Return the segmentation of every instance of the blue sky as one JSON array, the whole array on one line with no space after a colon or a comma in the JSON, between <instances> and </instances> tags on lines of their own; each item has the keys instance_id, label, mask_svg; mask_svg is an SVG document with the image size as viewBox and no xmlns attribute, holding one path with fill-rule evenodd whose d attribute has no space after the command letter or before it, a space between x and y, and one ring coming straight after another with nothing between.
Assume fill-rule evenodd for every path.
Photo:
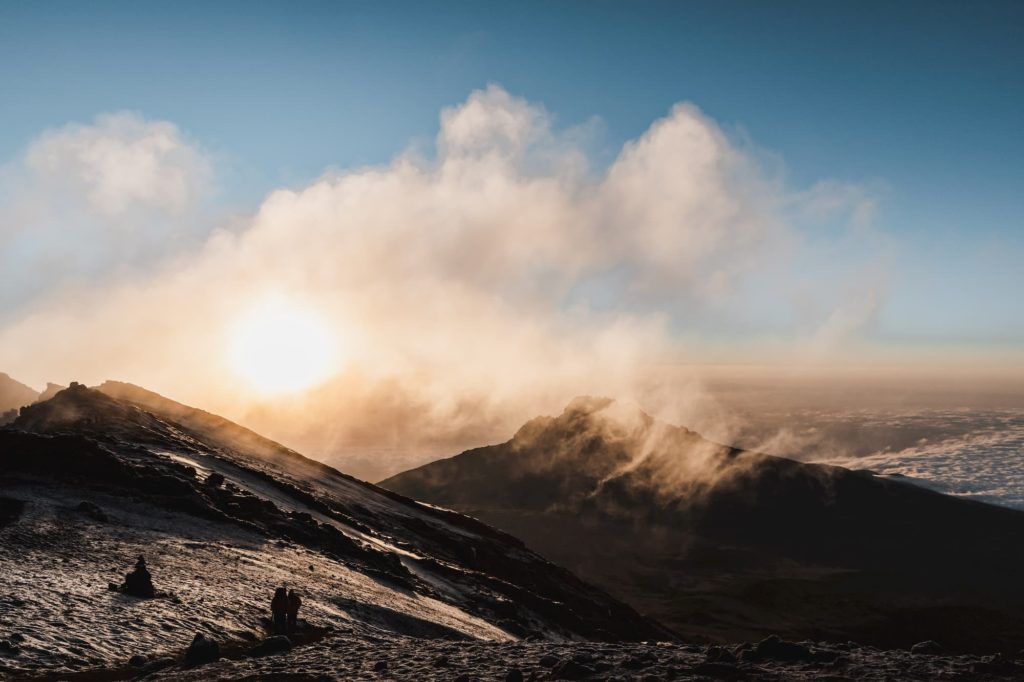
<instances>
[{"instance_id":1,"label":"blue sky","mask_svg":"<svg viewBox=\"0 0 1024 682\"><path fill-rule=\"evenodd\" d=\"M875 227L892 245L896 275L871 333L883 344L1020 348L1024 341L1024 129L1024 4L1016 2L944 3L938 2L727 2L389 3L291 2L3 3L0 13L0 163L14 159L44 130L124 109L176 124L217 159L218 204L250 211L271 188L305 184L329 168L384 163L415 140L430 142L438 130L438 112L491 82L549 109L562 127L600 118L599 158L610 162L624 141L635 138L679 101L691 101L737 139L749 139L766 159L784 169L787 183L799 188L827 178L868 187L879 198Z\"/></svg>"}]
</instances>

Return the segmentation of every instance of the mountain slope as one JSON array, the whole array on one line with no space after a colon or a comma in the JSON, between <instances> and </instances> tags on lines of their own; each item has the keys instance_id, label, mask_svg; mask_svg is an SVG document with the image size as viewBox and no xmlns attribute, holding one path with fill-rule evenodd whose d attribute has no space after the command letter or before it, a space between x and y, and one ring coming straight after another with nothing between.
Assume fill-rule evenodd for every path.
<instances>
[{"instance_id":1,"label":"mountain slope","mask_svg":"<svg viewBox=\"0 0 1024 682\"><path fill-rule=\"evenodd\" d=\"M426 506L344 475L222 419L125 385L105 386L111 392L132 391L133 403L75 383L49 400L24 408L15 422L0 433L0 573L6 582L0 601L0 633L18 655L0 654L0 673L57 672L122 662L132 653L156 655L181 651L199 631L224 641L248 642L263 636L261 621L274 586L288 583L305 593L304 616L313 623L332 626L334 631L370 637L377 633L448 639L513 640L528 636L554 640L631 640L664 638L667 633L629 608L530 551L517 539L459 514ZM162 599L140 600L105 589L108 582L118 583L140 553L145 555Z\"/></svg>"},{"instance_id":2,"label":"mountain slope","mask_svg":"<svg viewBox=\"0 0 1024 682\"><path fill-rule=\"evenodd\" d=\"M883 646L907 646L930 637L962 651L1018 650L1024 643L1024 584L1015 577L1024 574L1024 513L953 498L871 474L740 451L706 441L690 431L657 422L641 412L602 399L577 399L559 417L533 419L505 444L473 450L387 479L379 484L408 496L460 510L524 538L532 547L691 638L734 641L771 634L834 640L852 639Z\"/></svg>"},{"instance_id":3,"label":"mountain slope","mask_svg":"<svg viewBox=\"0 0 1024 682\"><path fill-rule=\"evenodd\" d=\"M15 380L5 373L0 372L0 425L13 418L17 415L10 412L38 400L39 392Z\"/></svg>"}]
</instances>

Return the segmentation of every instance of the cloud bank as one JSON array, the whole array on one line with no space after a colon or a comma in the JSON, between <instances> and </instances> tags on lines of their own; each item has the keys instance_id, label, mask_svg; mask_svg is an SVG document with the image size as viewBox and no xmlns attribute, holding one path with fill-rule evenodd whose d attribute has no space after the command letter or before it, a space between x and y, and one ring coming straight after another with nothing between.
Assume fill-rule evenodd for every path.
<instances>
[{"instance_id":1,"label":"cloud bank","mask_svg":"<svg viewBox=\"0 0 1024 682\"><path fill-rule=\"evenodd\" d=\"M330 172L305 187L272 191L242 228L209 231L197 249L175 236L195 233L194 211L211 181L212 160L171 124L122 113L44 134L5 175L1 225L7 279L33 278L32 305L15 305L0 328L2 368L29 381L123 379L220 412L371 478L455 449L506 438L525 418L558 411L573 394L596 393L637 400L651 411L671 407L678 422L694 399L687 373L666 368L701 360L707 329L741 317L752 307L794 314L775 275L812 248L802 230L821 218L863 229L865 196L837 183L794 192L692 105L680 104L627 145L607 169L593 166L579 130L559 130L546 110L492 85L442 113L434 154L405 153L383 166ZM267 297L282 297L321 312L336 335L340 373L307 393L269 400L253 396L225 362L228 327L244 310ZM834 299L788 331L796 342L825 353L871 321L878 295L857 290L850 301ZM63 258L79 247L88 253L88 287L61 288ZM53 196L73 210L49 212ZM69 227L61 218L73 212L83 215ZM101 276L127 266L124 277Z\"/></svg>"}]
</instances>

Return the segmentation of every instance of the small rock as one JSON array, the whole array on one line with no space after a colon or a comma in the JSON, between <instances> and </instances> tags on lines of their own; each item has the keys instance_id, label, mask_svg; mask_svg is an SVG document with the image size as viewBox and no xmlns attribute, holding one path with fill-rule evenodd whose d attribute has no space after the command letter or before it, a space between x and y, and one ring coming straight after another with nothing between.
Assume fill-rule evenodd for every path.
<instances>
[{"instance_id":1,"label":"small rock","mask_svg":"<svg viewBox=\"0 0 1024 682\"><path fill-rule=\"evenodd\" d=\"M595 661L593 654L587 651L579 651L574 654L572 658L575 662L583 664L591 664Z\"/></svg>"},{"instance_id":2,"label":"small rock","mask_svg":"<svg viewBox=\"0 0 1024 682\"><path fill-rule=\"evenodd\" d=\"M148 659L145 655L134 655L129 659L128 664L133 667L140 668L146 665Z\"/></svg>"},{"instance_id":3,"label":"small rock","mask_svg":"<svg viewBox=\"0 0 1024 682\"><path fill-rule=\"evenodd\" d=\"M373 670L377 672L382 672L388 670L388 662L384 660L374 662Z\"/></svg>"},{"instance_id":4,"label":"small rock","mask_svg":"<svg viewBox=\"0 0 1024 682\"><path fill-rule=\"evenodd\" d=\"M582 680L592 676L597 673L594 669L569 659L560 662L552 669L551 676L552 679L572 680Z\"/></svg>"},{"instance_id":5,"label":"small rock","mask_svg":"<svg viewBox=\"0 0 1024 682\"><path fill-rule=\"evenodd\" d=\"M152 673L173 666L175 663L175 659L168 657L162 657L154 660L146 664L141 670L145 673Z\"/></svg>"},{"instance_id":6,"label":"small rock","mask_svg":"<svg viewBox=\"0 0 1024 682\"><path fill-rule=\"evenodd\" d=\"M278 635L269 637L264 640L248 651L247 655L251 657L258 657L283 653L291 650L292 644L289 638L285 636Z\"/></svg>"},{"instance_id":7,"label":"small rock","mask_svg":"<svg viewBox=\"0 0 1024 682\"><path fill-rule=\"evenodd\" d=\"M942 647L936 642L932 640L928 640L917 643L911 647L911 653L915 655L937 655L941 653Z\"/></svg>"},{"instance_id":8,"label":"small rock","mask_svg":"<svg viewBox=\"0 0 1024 682\"><path fill-rule=\"evenodd\" d=\"M552 668L556 666L561 660L560 658L551 654L543 655L539 660L539 665L548 668Z\"/></svg>"},{"instance_id":9,"label":"small rock","mask_svg":"<svg viewBox=\"0 0 1024 682\"><path fill-rule=\"evenodd\" d=\"M710 646L705 654L705 662L721 662L732 663L736 662L737 658L733 652L721 646Z\"/></svg>"},{"instance_id":10,"label":"small rock","mask_svg":"<svg viewBox=\"0 0 1024 682\"><path fill-rule=\"evenodd\" d=\"M81 501L77 507L77 510L84 515L94 520L101 522L108 522L109 518L97 504L87 501Z\"/></svg>"},{"instance_id":11,"label":"small rock","mask_svg":"<svg viewBox=\"0 0 1024 682\"><path fill-rule=\"evenodd\" d=\"M801 662L806 662L818 660L814 653L804 645L783 640L774 634L759 642L753 652L757 660L769 659L778 661Z\"/></svg>"},{"instance_id":12,"label":"small rock","mask_svg":"<svg viewBox=\"0 0 1024 682\"><path fill-rule=\"evenodd\" d=\"M645 657L635 655L630 657L621 663L621 666L629 670L639 670L649 666L649 662Z\"/></svg>"},{"instance_id":13,"label":"small rock","mask_svg":"<svg viewBox=\"0 0 1024 682\"><path fill-rule=\"evenodd\" d=\"M505 678L505 682L524 682L524 676L521 670L517 668L512 668L506 673Z\"/></svg>"},{"instance_id":14,"label":"small rock","mask_svg":"<svg viewBox=\"0 0 1024 682\"><path fill-rule=\"evenodd\" d=\"M0 640L0 655L15 656L20 652L20 648L8 640Z\"/></svg>"},{"instance_id":15,"label":"small rock","mask_svg":"<svg viewBox=\"0 0 1024 682\"><path fill-rule=\"evenodd\" d=\"M218 643L201 633L197 633L194 638L185 655L185 663L188 665L198 665L213 662L219 659L220 655L220 649Z\"/></svg>"},{"instance_id":16,"label":"small rock","mask_svg":"<svg viewBox=\"0 0 1024 682\"><path fill-rule=\"evenodd\" d=\"M705 662L699 664L692 669L700 675L722 680L737 680L745 677L744 671L732 663L720 662Z\"/></svg>"},{"instance_id":17,"label":"small rock","mask_svg":"<svg viewBox=\"0 0 1024 682\"><path fill-rule=\"evenodd\" d=\"M1024 668L1012 660L1006 658L999 654L991 656L971 665L971 672L977 674L983 674L1001 676L1013 676L1019 679L1018 675L1022 672L1024 672Z\"/></svg>"},{"instance_id":18,"label":"small rock","mask_svg":"<svg viewBox=\"0 0 1024 682\"><path fill-rule=\"evenodd\" d=\"M433 662L433 667L449 667L450 665L449 657L443 654L436 657Z\"/></svg>"},{"instance_id":19,"label":"small rock","mask_svg":"<svg viewBox=\"0 0 1024 682\"><path fill-rule=\"evenodd\" d=\"M224 476L217 472L213 472L205 479L204 484L205 485L212 488L218 488L224 484L225 480Z\"/></svg>"}]
</instances>

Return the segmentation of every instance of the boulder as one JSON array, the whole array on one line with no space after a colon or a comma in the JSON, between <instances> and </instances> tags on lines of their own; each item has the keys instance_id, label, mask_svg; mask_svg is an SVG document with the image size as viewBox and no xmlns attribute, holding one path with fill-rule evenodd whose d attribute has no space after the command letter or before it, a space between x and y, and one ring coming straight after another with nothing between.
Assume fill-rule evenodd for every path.
<instances>
[{"instance_id":1,"label":"boulder","mask_svg":"<svg viewBox=\"0 0 1024 682\"><path fill-rule=\"evenodd\" d=\"M928 640L914 644L911 648L911 653L915 655L939 655L942 651L942 647L936 642L932 640Z\"/></svg>"},{"instance_id":2,"label":"boulder","mask_svg":"<svg viewBox=\"0 0 1024 682\"><path fill-rule=\"evenodd\" d=\"M560 658L551 654L543 655L539 660L539 665L548 668L553 668L560 662Z\"/></svg>"},{"instance_id":3,"label":"boulder","mask_svg":"<svg viewBox=\"0 0 1024 682\"><path fill-rule=\"evenodd\" d=\"M591 677L596 674L596 671L590 667L570 659L561 661L551 670L551 679L570 680L583 680Z\"/></svg>"},{"instance_id":4,"label":"boulder","mask_svg":"<svg viewBox=\"0 0 1024 682\"><path fill-rule=\"evenodd\" d=\"M278 654L290 651L292 647L292 643L289 638L285 636L278 635L269 637L264 640L247 652L247 655L251 657L257 657Z\"/></svg>"},{"instance_id":5,"label":"boulder","mask_svg":"<svg viewBox=\"0 0 1024 682\"><path fill-rule=\"evenodd\" d=\"M100 507L94 503L89 501L81 501L77 506L77 510L84 515L96 521L104 523L108 522L109 518L105 512Z\"/></svg>"},{"instance_id":6,"label":"boulder","mask_svg":"<svg viewBox=\"0 0 1024 682\"><path fill-rule=\"evenodd\" d=\"M790 662L812 662L820 659L806 646L780 639L777 635L772 635L759 642L753 651L755 660L770 660Z\"/></svg>"},{"instance_id":7,"label":"boulder","mask_svg":"<svg viewBox=\"0 0 1024 682\"><path fill-rule=\"evenodd\" d=\"M220 648L218 643L201 633L197 633L194 638L185 655L185 664L193 666L213 662L219 659L220 655Z\"/></svg>"}]
</instances>

